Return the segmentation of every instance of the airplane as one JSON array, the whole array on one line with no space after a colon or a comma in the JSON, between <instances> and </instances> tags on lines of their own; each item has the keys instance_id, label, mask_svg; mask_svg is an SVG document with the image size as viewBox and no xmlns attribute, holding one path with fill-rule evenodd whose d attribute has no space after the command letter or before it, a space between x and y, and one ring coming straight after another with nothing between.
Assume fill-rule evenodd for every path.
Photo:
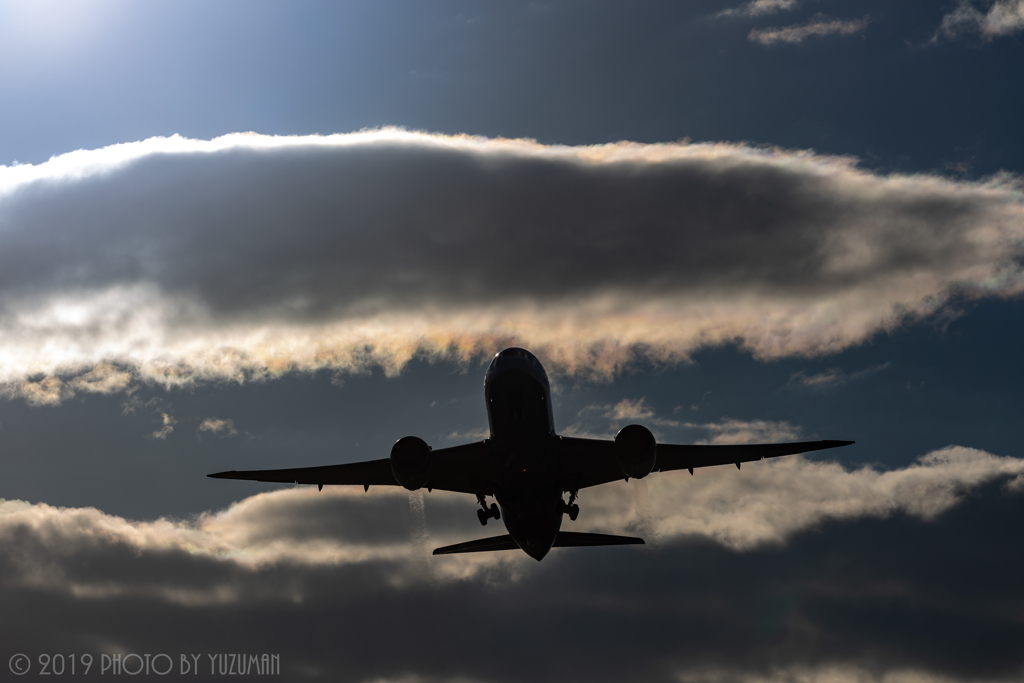
<instances>
[{"instance_id":1,"label":"airplane","mask_svg":"<svg viewBox=\"0 0 1024 683\"><path fill-rule=\"evenodd\" d=\"M485 374L484 389L490 437L478 442L434 450L418 437L408 435L394 442L389 458L348 464L269 470L229 471L207 475L213 478L301 484L332 485L401 486L412 492L424 488L473 494L479 503L478 518L483 526L491 519L502 520L508 533L434 549L433 555L520 549L539 562L554 547L644 544L641 538L560 530L565 515L574 522L581 511L576 501L580 490L618 480L641 479L653 472L688 470L692 476L695 468L758 461L762 459L850 445L853 441L828 440L790 443L728 445L696 445L658 444L648 428L634 423L622 428L611 441L557 435L554 426L550 385L544 368L533 354L520 348L507 348L495 354ZM493 496L498 501L487 506L487 496Z\"/></svg>"}]
</instances>

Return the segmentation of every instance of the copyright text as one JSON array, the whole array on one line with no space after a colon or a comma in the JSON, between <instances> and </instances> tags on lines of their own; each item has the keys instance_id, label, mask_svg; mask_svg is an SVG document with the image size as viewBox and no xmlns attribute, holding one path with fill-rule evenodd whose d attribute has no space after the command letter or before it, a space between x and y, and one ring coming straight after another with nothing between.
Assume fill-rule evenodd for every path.
<instances>
[{"instance_id":1,"label":"copyright text","mask_svg":"<svg viewBox=\"0 0 1024 683\"><path fill-rule=\"evenodd\" d=\"M280 654L219 653L215 654L118 654L40 654L34 659L25 654L19 653L9 658L9 669L14 674L20 676L33 672L37 675L72 676L155 676L178 675L183 676L204 674L226 676L280 675Z\"/></svg>"}]
</instances>

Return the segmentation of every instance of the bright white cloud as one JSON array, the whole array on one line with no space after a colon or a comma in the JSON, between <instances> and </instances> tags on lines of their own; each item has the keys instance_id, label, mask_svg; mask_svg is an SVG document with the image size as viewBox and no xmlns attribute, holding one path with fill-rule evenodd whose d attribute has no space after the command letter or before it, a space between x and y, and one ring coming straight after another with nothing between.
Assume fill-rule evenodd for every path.
<instances>
[{"instance_id":1,"label":"bright white cloud","mask_svg":"<svg viewBox=\"0 0 1024 683\"><path fill-rule=\"evenodd\" d=\"M83 391L130 391L137 381L179 385L211 380L247 381L293 371L361 372L377 365L394 375L414 356L467 360L513 343L533 348L554 370L608 375L642 355L664 363L683 361L700 347L737 342L759 358L830 354L942 308L949 297L1013 296L1024 289L1019 259L1024 249L1024 203L1018 181L1008 175L975 184L931 176L882 176L858 169L853 159L727 144L547 146L524 140L496 140L384 130L323 137L228 136L211 141L165 138L67 154L36 166L0 167L0 382L6 395L50 405Z\"/></svg>"},{"instance_id":2,"label":"bright white cloud","mask_svg":"<svg viewBox=\"0 0 1024 683\"><path fill-rule=\"evenodd\" d=\"M811 37L822 37L832 35L850 35L862 32L871 21L870 16L866 15L860 19L840 20L830 20L819 18L805 24L783 27L760 29L752 29L748 37L750 41L768 45L779 43L799 44Z\"/></svg>"}]
</instances>

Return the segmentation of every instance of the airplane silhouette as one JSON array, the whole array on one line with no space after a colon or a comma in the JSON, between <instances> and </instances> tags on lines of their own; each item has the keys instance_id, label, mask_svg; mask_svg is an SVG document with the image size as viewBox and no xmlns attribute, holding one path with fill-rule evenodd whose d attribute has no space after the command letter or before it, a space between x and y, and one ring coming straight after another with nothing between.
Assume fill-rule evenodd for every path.
<instances>
[{"instance_id":1,"label":"airplane silhouette","mask_svg":"<svg viewBox=\"0 0 1024 683\"><path fill-rule=\"evenodd\" d=\"M508 348L497 353L487 369L484 384L490 439L433 451L420 437L404 436L393 445L389 458L349 464L288 469L220 472L208 475L213 478L324 485L401 486L411 491L423 488L474 494L481 507L476 513L483 526L492 518L503 520L508 534L470 541L435 549L434 555L519 549L540 562L553 547L643 544L642 538L561 531L564 514L575 522L580 510L575 501L581 489L622 479L641 478L655 471L689 470L691 476L695 468L755 461L767 458L849 445L855 442L832 440L790 443L729 445L692 445L658 444L648 428L634 424L622 428L612 440L584 439L555 434L550 387L546 372L536 357L522 348ZM487 505L486 496L494 496L498 502Z\"/></svg>"}]
</instances>

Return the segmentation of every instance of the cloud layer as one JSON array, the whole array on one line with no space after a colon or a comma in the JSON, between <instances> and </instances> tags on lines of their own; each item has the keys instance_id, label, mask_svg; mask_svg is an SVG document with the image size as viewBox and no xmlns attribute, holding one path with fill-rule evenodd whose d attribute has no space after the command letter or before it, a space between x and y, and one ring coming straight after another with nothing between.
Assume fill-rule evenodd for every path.
<instances>
[{"instance_id":1,"label":"cloud layer","mask_svg":"<svg viewBox=\"0 0 1024 683\"><path fill-rule=\"evenodd\" d=\"M522 568L534 565L523 553L492 553L432 559L433 574L423 577L420 559L429 551L422 523L423 495L376 487L369 492L347 487L296 487L254 495L219 513L207 513L191 521L136 522L88 508L60 508L17 501L0 501L0 543L8 560L7 584L40 586L84 596L153 591L152 596L182 602L240 600L246 596L217 581L273 566L340 565L391 562L394 581L401 583L426 578L442 581L460 580L498 564ZM728 467L700 470L694 478L676 473L653 475L649 481L652 530L663 544L702 538L736 551L751 551L767 544L778 544L830 520L884 518L900 513L929 521L956 506L967 493L992 481L1005 481L1008 492L1024 492L1024 460L961 447L951 447L927 454L908 468L881 472L869 466L850 471L835 463L810 461L798 456L751 463L740 472ZM637 527L633 487L623 482L585 491L579 498L583 513L571 530L627 533ZM469 496L436 492L426 495L430 541L438 546L478 534ZM125 566L120 568L98 559L104 553L155 558L196 565L172 577L162 570L152 577ZM410 529L419 542L410 543Z\"/></svg>"},{"instance_id":2,"label":"cloud layer","mask_svg":"<svg viewBox=\"0 0 1024 683\"><path fill-rule=\"evenodd\" d=\"M316 668L347 680L400 680L413 669L426 680L518 680L530 665L543 680L562 680L567 667L592 680L620 680L628 668L645 680L871 682L1013 680L1006 671L1021 659L1016 639L1001 648L991 629L1012 628L1016 581L1004 585L1000 578L1016 569L1012 557L969 556L963 565L949 553L949 538L961 522L947 520L967 499L995 488L1009 502L1019 499L1024 461L955 446L929 454L902 471L851 470L794 457L751 466L652 477L648 511L660 544L653 549L557 549L540 565L515 552L429 558L431 546L481 535L470 497L435 493L420 496L381 490L289 488L250 497L225 510L187 521L136 522L87 508L60 508L17 501L0 501L0 592L19 624L0 626L10 652L79 647L78 652L278 652L285 680L301 680ZM634 514L631 484L584 492L577 530L630 531L642 523ZM1013 514L997 529L969 521L991 553L989 533L1014 534ZM899 616L927 611L934 626L906 629ZM528 662L505 646L510 633L535 656ZM487 605L486 638L481 631L480 605ZM942 557L943 572L929 570ZM549 641L560 634L555 653Z\"/></svg>"},{"instance_id":3,"label":"cloud layer","mask_svg":"<svg viewBox=\"0 0 1024 683\"><path fill-rule=\"evenodd\" d=\"M950 296L1006 296L1020 293L1024 205L1013 177L968 184L931 176L882 176L858 169L853 159L725 144L615 144L576 148L384 130L348 135L297 138L233 135L207 142L174 137L67 154L38 166L0 167L0 378L7 394L49 404L80 391L120 391L138 379L174 384L206 379L241 380L294 370L361 370L377 364L394 373L414 354L468 358L513 342L531 347L561 370L610 372L639 352L663 361L678 361L702 346L738 342L760 358L834 353L908 320L940 310Z\"/></svg>"}]
</instances>

